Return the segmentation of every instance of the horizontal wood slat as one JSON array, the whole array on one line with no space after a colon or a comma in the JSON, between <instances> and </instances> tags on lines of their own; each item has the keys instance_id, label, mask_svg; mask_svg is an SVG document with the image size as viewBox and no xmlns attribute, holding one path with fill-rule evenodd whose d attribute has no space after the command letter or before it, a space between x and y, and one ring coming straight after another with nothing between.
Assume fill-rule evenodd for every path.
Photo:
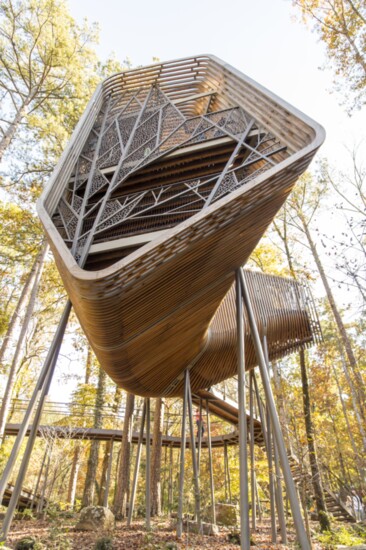
<instances>
[{"instance_id":1,"label":"horizontal wood slat","mask_svg":"<svg viewBox=\"0 0 366 550\"><path fill-rule=\"evenodd\" d=\"M203 389L236 373L233 282L235 269L245 264L263 234L286 199L297 179L307 167L324 138L323 129L313 121L235 69L212 56L202 55L127 71L105 80L95 93L38 205L38 210L65 286L81 324L102 366L117 384L129 391L144 396L182 395L182 371L190 367L192 391ZM268 162L267 171L258 170L248 182L185 219L176 214L175 224L154 228L130 225L136 235L164 229L163 233L143 246L116 254L92 257L84 270L77 263L52 218L75 170L75 164L106 102L114 97L117 112L119 97L157 85L170 101L176 102L184 116L189 117L240 107L256 122L251 139L256 139L262 128L273 135L283 147ZM270 357L278 357L312 341L312 327L308 313L301 298L295 309L289 299L290 291L300 296L302 290L291 281L247 273L261 331L266 325ZM146 189L159 184L174 184L179 176L186 177L223 170L236 145L235 140L221 138L207 147L187 147L178 154L171 154L174 149L167 149L168 154L136 171L111 196L122 200L124 189ZM93 242L107 242L131 234L119 235L108 228ZM248 333L246 339L247 369L256 364ZM275 288L281 308L274 307L270 288ZM166 216L162 208L161 220ZM260 159L255 166L262 167Z\"/></svg>"}]
</instances>

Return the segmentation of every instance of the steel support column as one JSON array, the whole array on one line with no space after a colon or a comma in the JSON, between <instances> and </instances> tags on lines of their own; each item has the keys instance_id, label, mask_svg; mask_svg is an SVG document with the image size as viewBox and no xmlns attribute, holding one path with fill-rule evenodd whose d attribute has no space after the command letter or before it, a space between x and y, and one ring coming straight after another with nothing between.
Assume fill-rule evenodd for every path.
<instances>
[{"instance_id":1,"label":"steel support column","mask_svg":"<svg viewBox=\"0 0 366 550\"><path fill-rule=\"evenodd\" d=\"M173 501L173 449L172 445L170 445L169 450L169 474L168 495L168 509L169 515L170 515L172 511Z\"/></svg>"},{"instance_id":2,"label":"steel support column","mask_svg":"<svg viewBox=\"0 0 366 550\"><path fill-rule=\"evenodd\" d=\"M275 441L273 441L273 457L275 469L274 486L276 501L277 514L280 527L282 542L283 544L287 544L287 537L286 524L284 512L282 489L281 480L281 474L278 454L277 445ZM268 376L270 371L269 356L268 351L267 338L264 334L263 341L263 350L266 363Z\"/></svg>"},{"instance_id":3,"label":"steel support column","mask_svg":"<svg viewBox=\"0 0 366 550\"><path fill-rule=\"evenodd\" d=\"M188 385L189 375L187 369L184 374L184 384L183 407L182 421L181 432L181 440L180 463L179 483L178 502L177 525L177 537L180 538L182 537L183 527L183 501L184 483L185 461L186 433L186 423L187 407L188 389Z\"/></svg>"},{"instance_id":4,"label":"steel support column","mask_svg":"<svg viewBox=\"0 0 366 550\"><path fill-rule=\"evenodd\" d=\"M197 458L198 464L198 472L200 473L201 456L202 442L202 398L200 398L199 403L199 421L197 429L198 429L198 454Z\"/></svg>"},{"instance_id":5,"label":"steel support column","mask_svg":"<svg viewBox=\"0 0 366 550\"><path fill-rule=\"evenodd\" d=\"M250 461L251 483L251 504L252 528L255 532L256 528L256 482L255 463L254 440L254 408L253 391L254 393L253 384L253 374L252 369L249 374L249 401L250 423Z\"/></svg>"},{"instance_id":6,"label":"steel support column","mask_svg":"<svg viewBox=\"0 0 366 550\"><path fill-rule=\"evenodd\" d=\"M193 474L194 483L195 499L195 514L199 533L201 530L201 521L200 498L200 493L199 478L197 461L197 457L195 445L195 441L194 422L193 415L192 396L191 391L189 371L187 369L187 394L189 422L190 432L190 443L192 456Z\"/></svg>"},{"instance_id":7,"label":"steel support column","mask_svg":"<svg viewBox=\"0 0 366 550\"><path fill-rule=\"evenodd\" d=\"M0 481L0 502L2 501L6 487L19 454L20 449L25 437L40 392L43 388L46 380L51 371L51 380L67 324L71 309L71 303L69 299L65 307L55 334L37 382L24 417L19 431L15 441L10 455ZM39 402L38 407L43 406L43 403Z\"/></svg>"},{"instance_id":8,"label":"steel support column","mask_svg":"<svg viewBox=\"0 0 366 550\"><path fill-rule=\"evenodd\" d=\"M71 309L71 302L68 301L60 321L40 376L34 391L23 422L21 430L14 445L13 450L16 446L20 435L18 451L22 440L27 430L31 415L36 399L37 392L41 390L41 392L33 422L14 488L1 529L0 540L6 540L8 535L28 467L41 419L44 405L52 380L67 323ZM17 452L13 458L15 464ZM25 430L23 425L27 425ZM34 397L34 405L32 403Z\"/></svg>"},{"instance_id":9,"label":"steel support column","mask_svg":"<svg viewBox=\"0 0 366 550\"><path fill-rule=\"evenodd\" d=\"M247 435L247 425L245 395L245 364L244 341L244 329L243 306L242 294L239 271L237 269L236 274L236 311L237 333L238 380L238 403L239 425L239 457L240 479L240 532L241 550L250 550L249 508L248 479Z\"/></svg>"},{"instance_id":10,"label":"steel support column","mask_svg":"<svg viewBox=\"0 0 366 550\"><path fill-rule=\"evenodd\" d=\"M252 306L243 270L241 268L237 271L243 295L244 302L248 316L251 333L261 375L263 387L266 397L266 401L268 405L274 434L287 491L289 498L296 531L299 543L300 543L302 550L310 550L311 546L306 533L297 497L295 485L292 477L284 441L278 417L271 387L266 366L266 363Z\"/></svg>"},{"instance_id":11,"label":"steel support column","mask_svg":"<svg viewBox=\"0 0 366 550\"><path fill-rule=\"evenodd\" d=\"M142 412L140 429L136 455L134 472L132 489L130 499L128 513L127 526L130 526L133 516L135 500L136 495L140 464L142 447L143 441L143 435L145 423L146 413L146 398L145 398L143 407Z\"/></svg>"},{"instance_id":12,"label":"steel support column","mask_svg":"<svg viewBox=\"0 0 366 550\"><path fill-rule=\"evenodd\" d=\"M146 520L146 530L151 530L151 525L150 521L151 517L151 462L150 429L150 398L146 398L146 477L145 475L146 483Z\"/></svg>"},{"instance_id":13,"label":"steel support column","mask_svg":"<svg viewBox=\"0 0 366 550\"><path fill-rule=\"evenodd\" d=\"M214 485L213 469L212 450L211 431L210 418L209 403L207 398L206 403L207 429L209 461L210 479L211 505L211 512L212 524L216 524L215 498Z\"/></svg>"}]
</instances>

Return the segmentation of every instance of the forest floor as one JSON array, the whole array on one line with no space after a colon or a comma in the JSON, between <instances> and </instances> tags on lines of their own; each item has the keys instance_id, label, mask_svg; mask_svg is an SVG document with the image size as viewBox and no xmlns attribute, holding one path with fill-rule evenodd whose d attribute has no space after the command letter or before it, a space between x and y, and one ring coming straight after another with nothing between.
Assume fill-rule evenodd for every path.
<instances>
[{"instance_id":1,"label":"forest floor","mask_svg":"<svg viewBox=\"0 0 366 550\"><path fill-rule=\"evenodd\" d=\"M115 530L111 533L77 531L75 527L76 519L59 517L46 521L29 519L29 520L14 521L11 533L6 544L7 548L14 549L17 542L27 537L31 537L43 544L41 548L45 550L75 550L92 550L96 548L103 550L130 550L134 549L151 550L189 550L193 549L230 550L237 550L240 546L229 542L229 536L232 530L225 528L220 528L219 534L214 536L204 536L191 533L185 533L179 542L172 527L170 519L164 518L152 521L152 528L150 532L145 532L143 520L136 520L131 528L127 528L126 522L117 522ZM289 545L271 544L269 522L262 522L256 532L252 534L253 549L260 550L283 550L294 547L295 533L290 530L288 534ZM314 544L314 550L320 550L325 547L319 544ZM101 545L101 540L105 536L105 546ZM110 546L106 543L110 538ZM99 539L99 546L95 546Z\"/></svg>"}]
</instances>

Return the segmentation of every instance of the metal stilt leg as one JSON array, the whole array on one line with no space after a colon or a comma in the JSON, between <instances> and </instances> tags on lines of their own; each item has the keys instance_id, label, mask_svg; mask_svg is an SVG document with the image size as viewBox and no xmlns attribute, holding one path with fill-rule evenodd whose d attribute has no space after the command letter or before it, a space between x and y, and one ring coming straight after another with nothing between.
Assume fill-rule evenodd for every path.
<instances>
[{"instance_id":1,"label":"metal stilt leg","mask_svg":"<svg viewBox=\"0 0 366 550\"><path fill-rule=\"evenodd\" d=\"M55 334L33 393L26 411L18 434L15 441L9 458L0 481L0 502L2 501L7 485L17 459L22 444L29 426L30 421L39 396L39 393L43 388L49 372L54 370L64 334L71 309L71 303L69 300L66 305L57 330Z\"/></svg>"},{"instance_id":2,"label":"metal stilt leg","mask_svg":"<svg viewBox=\"0 0 366 550\"><path fill-rule=\"evenodd\" d=\"M211 431L210 420L209 404L207 399L206 402L207 427L208 447L209 459L210 481L211 503L211 513L212 523L216 525L215 497L214 486L213 468L212 451Z\"/></svg>"},{"instance_id":3,"label":"metal stilt leg","mask_svg":"<svg viewBox=\"0 0 366 550\"><path fill-rule=\"evenodd\" d=\"M168 497L168 509L169 515L170 515L172 511L173 501L173 449L172 445L170 445L169 452L169 476Z\"/></svg>"},{"instance_id":4,"label":"metal stilt leg","mask_svg":"<svg viewBox=\"0 0 366 550\"><path fill-rule=\"evenodd\" d=\"M251 485L251 501L252 528L255 532L256 528L256 507L255 474L255 465L254 442L254 419L253 386L253 373L254 372L250 371L249 378L249 400L250 422L250 451Z\"/></svg>"},{"instance_id":5,"label":"metal stilt leg","mask_svg":"<svg viewBox=\"0 0 366 550\"><path fill-rule=\"evenodd\" d=\"M128 512L127 526L130 526L133 516L135 500L136 495L141 455L143 439L143 435L145 423L146 411L146 400L145 398L142 412L141 423L137 448L134 472L133 482L130 500Z\"/></svg>"},{"instance_id":6,"label":"metal stilt leg","mask_svg":"<svg viewBox=\"0 0 366 550\"><path fill-rule=\"evenodd\" d=\"M177 537L181 538L183 530L183 503L184 481L185 459L186 435L186 420L187 408L188 386L188 371L185 371L184 378L183 412L182 418L181 437L180 466L179 483L178 503L177 526Z\"/></svg>"},{"instance_id":7,"label":"metal stilt leg","mask_svg":"<svg viewBox=\"0 0 366 550\"><path fill-rule=\"evenodd\" d=\"M273 466L273 441L271 424L270 419L270 414L267 405L266 410L267 436L267 455L269 475L269 485L270 501L271 523L271 541L276 544L277 540L277 533L276 516L275 495L276 497L275 488L275 480Z\"/></svg>"},{"instance_id":8,"label":"metal stilt leg","mask_svg":"<svg viewBox=\"0 0 366 550\"><path fill-rule=\"evenodd\" d=\"M273 455L275 470L275 476L274 485L276 500L277 514L280 527L282 542L283 544L287 544L287 537L286 524L284 512L283 499L281 481L281 475L278 454L277 446L275 441L273 441ZM266 334L263 338L263 350L266 363L268 375L270 370L268 350ZM269 415L268 420L269 422Z\"/></svg>"},{"instance_id":9,"label":"metal stilt leg","mask_svg":"<svg viewBox=\"0 0 366 550\"><path fill-rule=\"evenodd\" d=\"M248 471L247 448L247 425L245 395L245 365L244 342L244 330L243 309L242 294L241 290L239 273L237 270L236 275L236 304L237 326L238 365L238 395L239 417L239 456L240 460L239 464L240 472L240 506L241 550L250 550L250 542L248 488Z\"/></svg>"},{"instance_id":10,"label":"metal stilt leg","mask_svg":"<svg viewBox=\"0 0 366 550\"><path fill-rule=\"evenodd\" d=\"M0 540L6 540L9 532L15 511L22 488L36 438L38 429L41 419L44 404L49 391L57 361L58 356L72 304L68 302L51 346L53 351L52 358L48 369L43 368L46 372L44 377L44 381L35 416L34 417L32 426L18 474L14 489L7 509L1 530ZM40 379L33 394L32 399L35 395Z\"/></svg>"},{"instance_id":11,"label":"metal stilt leg","mask_svg":"<svg viewBox=\"0 0 366 550\"><path fill-rule=\"evenodd\" d=\"M187 392L188 410L190 433L190 442L192 457L193 472L195 495L195 514L199 533L201 531L201 521L200 498L200 491L199 480L195 442L194 423L193 416L192 397L190 383L189 371L187 369Z\"/></svg>"},{"instance_id":12,"label":"metal stilt leg","mask_svg":"<svg viewBox=\"0 0 366 550\"><path fill-rule=\"evenodd\" d=\"M225 441L224 443L224 479L225 497L225 501L227 504L228 500L228 492L227 473L227 445Z\"/></svg>"},{"instance_id":13,"label":"metal stilt leg","mask_svg":"<svg viewBox=\"0 0 366 550\"><path fill-rule=\"evenodd\" d=\"M282 543L286 545L287 543L287 536L286 523L284 509L282 489L281 478L281 474L278 456L277 446L274 441L274 453L275 473L276 479L275 483L276 495L276 501L278 518L281 532Z\"/></svg>"},{"instance_id":14,"label":"metal stilt leg","mask_svg":"<svg viewBox=\"0 0 366 550\"><path fill-rule=\"evenodd\" d=\"M150 519L151 517L151 458L150 435L150 398L147 398L146 401L146 529L149 530L151 529Z\"/></svg>"},{"instance_id":15,"label":"metal stilt leg","mask_svg":"<svg viewBox=\"0 0 366 550\"><path fill-rule=\"evenodd\" d=\"M200 398L199 403L199 421L197 429L198 431L198 451L197 455L198 469L198 474L200 474L201 455L202 443L202 398Z\"/></svg>"},{"instance_id":16,"label":"metal stilt leg","mask_svg":"<svg viewBox=\"0 0 366 550\"><path fill-rule=\"evenodd\" d=\"M270 416L283 473L287 491L289 498L298 540L303 550L310 550L311 546L308 540L300 510L300 506L297 498L295 485L292 476L282 433L271 388L258 330L247 287L243 270L239 269L239 277L248 318L252 337L256 353L267 403L268 404Z\"/></svg>"}]
</instances>

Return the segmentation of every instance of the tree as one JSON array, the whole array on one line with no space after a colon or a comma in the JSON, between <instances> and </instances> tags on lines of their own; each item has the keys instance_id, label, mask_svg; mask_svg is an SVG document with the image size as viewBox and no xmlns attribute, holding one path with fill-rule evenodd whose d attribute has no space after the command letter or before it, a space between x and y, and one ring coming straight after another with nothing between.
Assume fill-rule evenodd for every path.
<instances>
[{"instance_id":1,"label":"tree","mask_svg":"<svg viewBox=\"0 0 366 550\"><path fill-rule=\"evenodd\" d=\"M322 531L330 531L330 523L326 508L322 485L321 481L320 472L316 450L314 432L314 428L311 411L311 405L308 378L305 360L305 355L304 350L300 350L300 360L301 374L303 393L303 399L304 413L310 464L312 476L312 483L318 514L320 527Z\"/></svg>"},{"instance_id":2,"label":"tree","mask_svg":"<svg viewBox=\"0 0 366 550\"><path fill-rule=\"evenodd\" d=\"M93 501L98 464L100 441L94 439L91 443L89 456L88 460L86 478L82 502L83 507L89 506L93 504ZM102 428L103 424L103 414L102 410L105 396L106 384L107 376L105 372L102 368L99 368L98 384L95 405L94 424L94 428Z\"/></svg>"},{"instance_id":3,"label":"tree","mask_svg":"<svg viewBox=\"0 0 366 550\"><path fill-rule=\"evenodd\" d=\"M335 233L322 235L322 242L329 256L335 259L337 274L337 284L356 290L360 297L362 310L366 310L366 175L366 169L360 153L360 144L349 152L351 163L350 169L346 171L334 171L324 162L322 166L322 177L327 181L337 194L338 200L336 204L337 213L341 214L341 219L346 226L339 236ZM332 243L329 248L324 241Z\"/></svg>"},{"instance_id":4,"label":"tree","mask_svg":"<svg viewBox=\"0 0 366 550\"><path fill-rule=\"evenodd\" d=\"M9 370L7 382L0 410L0 440L2 440L4 436L5 427L10 407L11 400L18 370L20 364L27 334L34 309L39 286L46 254L48 250L48 246L44 244L32 267L29 277L32 281L32 285L26 310L11 365Z\"/></svg>"},{"instance_id":5,"label":"tree","mask_svg":"<svg viewBox=\"0 0 366 550\"><path fill-rule=\"evenodd\" d=\"M365 102L366 92L366 6L364 0L293 0L294 5L301 9L304 21L310 20L321 40L325 45L327 54L334 68L335 78L335 85L337 90L345 90L351 92L351 97L347 97L344 101L348 106L350 112L356 108L360 108Z\"/></svg>"},{"instance_id":6,"label":"tree","mask_svg":"<svg viewBox=\"0 0 366 550\"><path fill-rule=\"evenodd\" d=\"M13 139L21 123L32 115L39 116L48 112L55 103L61 103L67 98L73 98L72 112L80 99L80 81L86 74L85 68L90 67L93 56L88 44L95 39L95 29L90 29L85 25L81 29L70 16L63 0L2 0L0 4L0 91L6 116L3 112L1 120L0 160Z\"/></svg>"},{"instance_id":7,"label":"tree","mask_svg":"<svg viewBox=\"0 0 366 550\"><path fill-rule=\"evenodd\" d=\"M134 394L127 393L123 430L119 464L117 475L117 482L114 500L113 511L116 517L124 517L126 513L127 499L127 494L129 482L130 463L130 459L132 440L132 426L135 398Z\"/></svg>"},{"instance_id":8,"label":"tree","mask_svg":"<svg viewBox=\"0 0 366 550\"><path fill-rule=\"evenodd\" d=\"M353 350L351 338L348 333L339 310L325 269L317 248L316 243L311 230L311 224L320 205L322 199L325 195L327 191L327 183L321 178L315 181L310 174L305 174L301 179L295 190L291 195L285 208L288 209L289 215L288 223L296 229L305 240L304 244L308 247L315 263L325 290L334 319L338 329L340 338L344 347L350 368L354 378L354 382L351 390L355 393L361 414L365 420L365 387L361 373Z\"/></svg>"}]
</instances>

